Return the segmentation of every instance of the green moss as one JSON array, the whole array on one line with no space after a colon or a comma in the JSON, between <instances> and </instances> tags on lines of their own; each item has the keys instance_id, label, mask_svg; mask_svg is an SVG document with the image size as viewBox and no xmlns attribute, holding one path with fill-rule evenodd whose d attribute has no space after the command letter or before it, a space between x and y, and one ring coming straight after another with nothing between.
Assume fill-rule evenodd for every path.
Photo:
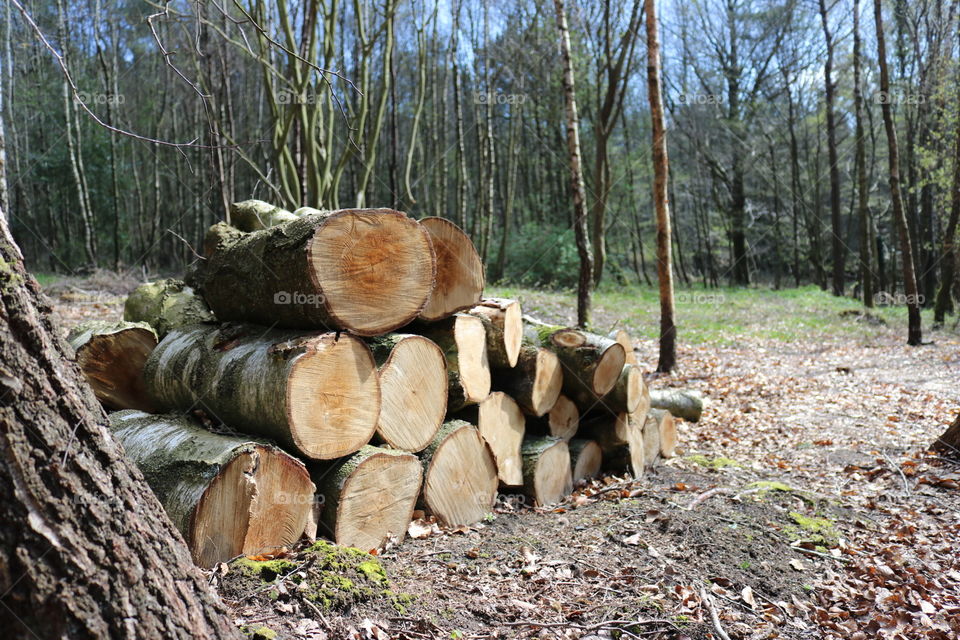
<instances>
[{"instance_id":1,"label":"green moss","mask_svg":"<svg viewBox=\"0 0 960 640\"><path fill-rule=\"evenodd\" d=\"M278 636L277 632L264 625L258 624L251 625L245 625L240 628L240 632L248 636L253 640L275 640Z\"/></svg>"},{"instance_id":2,"label":"green moss","mask_svg":"<svg viewBox=\"0 0 960 640\"><path fill-rule=\"evenodd\" d=\"M783 532L792 540L797 540L812 543L823 550L838 546L840 535L834 523L826 518L805 516L797 512L789 512L789 516L795 524L784 527Z\"/></svg>"},{"instance_id":3,"label":"green moss","mask_svg":"<svg viewBox=\"0 0 960 640\"><path fill-rule=\"evenodd\" d=\"M764 495L770 492L780 492L789 493L794 492L793 488L783 483L775 481L758 481L749 484L746 488L749 489L757 489L759 495Z\"/></svg>"},{"instance_id":4,"label":"green moss","mask_svg":"<svg viewBox=\"0 0 960 640\"><path fill-rule=\"evenodd\" d=\"M703 467L714 470L718 470L730 467L742 467L741 463L729 458L718 456L713 458L700 454L685 456L686 460Z\"/></svg>"}]
</instances>

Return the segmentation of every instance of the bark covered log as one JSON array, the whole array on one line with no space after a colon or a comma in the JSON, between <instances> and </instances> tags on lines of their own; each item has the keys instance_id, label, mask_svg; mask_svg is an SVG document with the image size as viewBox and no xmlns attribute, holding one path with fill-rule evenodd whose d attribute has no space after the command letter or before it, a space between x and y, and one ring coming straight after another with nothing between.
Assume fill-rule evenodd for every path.
<instances>
[{"instance_id":1,"label":"bark covered log","mask_svg":"<svg viewBox=\"0 0 960 640\"><path fill-rule=\"evenodd\" d=\"M572 475L570 453L566 442L557 438L544 437L525 440L522 446L524 492L535 501L536 506L548 506L557 503L572 491Z\"/></svg>"},{"instance_id":2,"label":"bark covered log","mask_svg":"<svg viewBox=\"0 0 960 640\"><path fill-rule=\"evenodd\" d=\"M560 361L553 352L525 343L521 348L518 357L517 365L511 369L498 369L493 372L495 388L506 392L515 399L524 411L538 417L543 416L555 405L560 395L563 383L563 375Z\"/></svg>"},{"instance_id":3,"label":"bark covered log","mask_svg":"<svg viewBox=\"0 0 960 640\"><path fill-rule=\"evenodd\" d=\"M189 286L180 280L170 278L141 284L129 295L124 304L124 320L132 322L144 322L153 327L159 340L175 328L192 324L214 322L215 318L204 300Z\"/></svg>"},{"instance_id":4,"label":"bark covered log","mask_svg":"<svg viewBox=\"0 0 960 640\"><path fill-rule=\"evenodd\" d=\"M658 453L660 457L669 458L676 456L677 432L677 427L673 416L669 411L652 408L648 411L648 416L656 420L657 430Z\"/></svg>"},{"instance_id":5,"label":"bark covered log","mask_svg":"<svg viewBox=\"0 0 960 640\"><path fill-rule=\"evenodd\" d=\"M248 555L273 552L295 544L304 533L311 511L314 488L304 464L274 446L237 437L211 433L184 416L151 414L129 410L111 414L111 431L124 447L125 454L141 469L148 483L187 542L194 560L199 566L209 567L242 554Z\"/></svg>"},{"instance_id":6,"label":"bark covered log","mask_svg":"<svg viewBox=\"0 0 960 640\"><path fill-rule=\"evenodd\" d=\"M139 638L215 639L239 637L226 608L193 563L182 538L132 462L128 460L105 426L107 419L77 367L65 354L60 325L49 313L36 280L28 273L0 210L0 388L0 452L0 522L0 627L9 638Z\"/></svg>"},{"instance_id":7,"label":"bark covered log","mask_svg":"<svg viewBox=\"0 0 960 640\"><path fill-rule=\"evenodd\" d=\"M420 313L420 319L428 322L443 319L456 312L468 309L476 305L480 300L485 282L483 264L477 251L469 237L454 223L440 217L428 217L419 221L429 234L436 259L436 280L429 300Z\"/></svg>"},{"instance_id":8,"label":"bark covered log","mask_svg":"<svg viewBox=\"0 0 960 640\"><path fill-rule=\"evenodd\" d=\"M255 199L231 203L229 208L230 218L230 223L240 231L249 232L261 230L280 225L290 222L299 218L295 214L266 202Z\"/></svg>"},{"instance_id":9,"label":"bark covered log","mask_svg":"<svg viewBox=\"0 0 960 640\"><path fill-rule=\"evenodd\" d=\"M157 344L157 334L148 324L127 322L87 322L73 329L67 337L76 354L77 362L99 401L109 410L134 409L152 411L154 406L147 392L143 376L144 364Z\"/></svg>"},{"instance_id":10,"label":"bark covered log","mask_svg":"<svg viewBox=\"0 0 960 640\"><path fill-rule=\"evenodd\" d=\"M420 451L428 445L443 422L446 414L448 387L446 361L443 353L437 345L423 336L408 334L387 334L367 341L378 367L382 400L376 435L377 439L396 449L414 452Z\"/></svg>"},{"instance_id":11,"label":"bark covered log","mask_svg":"<svg viewBox=\"0 0 960 640\"><path fill-rule=\"evenodd\" d=\"M525 338L538 346L554 351L563 365L563 391L571 397L596 396L603 396L615 386L625 363L625 351L622 345L609 338L577 329L546 324L529 317L525 317Z\"/></svg>"},{"instance_id":12,"label":"bark covered log","mask_svg":"<svg viewBox=\"0 0 960 640\"><path fill-rule=\"evenodd\" d=\"M694 391L678 389L658 389L649 391L650 407L669 411L673 416L681 418L689 422L696 422L700 419L704 404L702 396Z\"/></svg>"},{"instance_id":13,"label":"bark covered log","mask_svg":"<svg viewBox=\"0 0 960 640\"><path fill-rule=\"evenodd\" d=\"M358 209L308 214L286 224L234 237L217 237L217 247L193 278L218 319L247 321L269 326L311 329L345 329L363 337L383 334L411 322L423 309L434 286L435 260L426 228L399 212L387 209Z\"/></svg>"},{"instance_id":14,"label":"bark covered log","mask_svg":"<svg viewBox=\"0 0 960 640\"><path fill-rule=\"evenodd\" d=\"M188 411L201 408L212 418L240 431L269 438L308 458L331 459L354 453L371 439L378 422L381 398L376 366L369 349L361 340L348 334L325 334L270 330L249 325L193 326L172 331L152 353L144 369L147 387L156 404L165 410Z\"/></svg>"},{"instance_id":15,"label":"bark covered log","mask_svg":"<svg viewBox=\"0 0 960 640\"><path fill-rule=\"evenodd\" d=\"M445 423L438 432L433 441L420 455L425 471L421 505L447 526L471 525L477 522L490 512L496 497L498 480L496 464L492 455L482 439L476 427L462 420L452 420Z\"/></svg>"},{"instance_id":16,"label":"bark covered log","mask_svg":"<svg viewBox=\"0 0 960 640\"><path fill-rule=\"evenodd\" d=\"M467 408L458 416L477 426L481 436L490 449L496 463L500 484L507 486L518 486L523 484L522 465L520 451L525 432L525 418L520 408L512 398L503 392L494 392L476 406Z\"/></svg>"},{"instance_id":17,"label":"bark covered log","mask_svg":"<svg viewBox=\"0 0 960 640\"><path fill-rule=\"evenodd\" d=\"M518 301L504 298L483 298L479 304L471 308L468 313L484 320L487 339L488 358L491 368L504 369L516 366L523 338L523 324L521 306Z\"/></svg>"},{"instance_id":18,"label":"bark covered log","mask_svg":"<svg viewBox=\"0 0 960 640\"><path fill-rule=\"evenodd\" d=\"M422 469L418 458L410 453L367 445L348 458L330 467L316 468L313 473L321 506L320 531L338 544L355 547L365 551L377 549L390 539L403 540L421 489Z\"/></svg>"},{"instance_id":19,"label":"bark covered log","mask_svg":"<svg viewBox=\"0 0 960 640\"><path fill-rule=\"evenodd\" d=\"M447 408L448 412L455 412L467 406L480 402L489 395L491 386L491 376L487 357L486 336L482 321L478 318L465 314L459 313L440 321L428 324L419 323L413 326L414 330L431 340L439 346L446 358L448 381L448 397Z\"/></svg>"}]
</instances>

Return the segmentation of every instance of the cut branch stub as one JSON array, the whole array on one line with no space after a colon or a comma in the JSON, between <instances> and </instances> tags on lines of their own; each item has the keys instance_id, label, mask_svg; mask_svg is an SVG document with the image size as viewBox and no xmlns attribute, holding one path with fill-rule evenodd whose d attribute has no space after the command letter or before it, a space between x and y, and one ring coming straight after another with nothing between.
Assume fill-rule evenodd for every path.
<instances>
[{"instance_id":1,"label":"cut branch stub","mask_svg":"<svg viewBox=\"0 0 960 640\"><path fill-rule=\"evenodd\" d=\"M616 384L625 363L626 354L623 346L611 339L577 329L548 325L530 317L525 317L525 337L528 341L555 352L563 366L563 390L573 399L592 396L601 397L610 391Z\"/></svg>"},{"instance_id":2,"label":"cut branch stub","mask_svg":"<svg viewBox=\"0 0 960 640\"><path fill-rule=\"evenodd\" d=\"M459 313L440 321L428 324L417 323L413 328L439 346L445 356L448 380L448 395L447 412L455 412L466 406L480 402L490 394L491 376L487 358L486 335L482 321L478 318L465 314Z\"/></svg>"},{"instance_id":3,"label":"cut branch stub","mask_svg":"<svg viewBox=\"0 0 960 640\"><path fill-rule=\"evenodd\" d=\"M436 516L446 526L470 525L479 521L492 509L498 484L497 468L493 456L479 434L477 428L462 420L451 420L443 425L431 444L420 455L425 471L422 499L424 508Z\"/></svg>"},{"instance_id":4,"label":"cut branch stub","mask_svg":"<svg viewBox=\"0 0 960 640\"><path fill-rule=\"evenodd\" d=\"M314 486L303 464L274 446L209 432L185 416L148 414L137 411L124 411L111 414L111 431L123 445L126 455L136 463L173 522L185 537L195 563L207 568L241 554L269 553L293 545L306 530L313 500Z\"/></svg>"},{"instance_id":5,"label":"cut branch stub","mask_svg":"<svg viewBox=\"0 0 960 640\"><path fill-rule=\"evenodd\" d=\"M152 326L160 339L175 328L192 324L214 322L215 318L205 301L190 287L181 280L173 279L163 279L142 284L135 289L127 298L124 305L124 320L132 322L145 322Z\"/></svg>"},{"instance_id":6,"label":"cut branch stub","mask_svg":"<svg viewBox=\"0 0 960 640\"><path fill-rule=\"evenodd\" d=\"M572 475L570 453L566 442L555 438L545 437L525 440L522 446L524 489L526 494L534 499L537 506L547 506L557 503L572 491Z\"/></svg>"},{"instance_id":7,"label":"cut branch stub","mask_svg":"<svg viewBox=\"0 0 960 640\"><path fill-rule=\"evenodd\" d=\"M387 209L357 209L307 214L289 223L238 236L217 236L216 248L195 278L205 298L218 319L247 321L269 326L310 329L345 329L362 336L380 335L407 324L421 312L434 286L435 261L427 229L402 213Z\"/></svg>"},{"instance_id":8,"label":"cut branch stub","mask_svg":"<svg viewBox=\"0 0 960 640\"><path fill-rule=\"evenodd\" d=\"M601 447L593 440L573 439L568 442L571 462L573 482L595 476L601 471L603 455Z\"/></svg>"},{"instance_id":9,"label":"cut branch stub","mask_svg":"<svg viewBox=\"0 0 960 640\"><path fill-rule=\"evenodd\" d=\"M516 367L509 369L495 369L494 383L498 390L503 390L513 397L525 412L538 417L543 416L555 405L562 389L563 377L560 361L554 352L524 343L521 348Z\"/></svg>"},{"instance_id":10,"label":"cut branch stub","mask_svg":"<svg viewBox=\"0 0 960 640\"><path fill-rule=\"evenodd\" d=\"M516 402L504 392L494 392L476 406L467 408L463 413L462 417L473 424L477 425L480 434L489 447L496 462L500 483L507 486L518 486L523 484L523 478L520 451L525 431L525 417Z\"/></svg>"},{"instance_id":11,"label":"cut branch stub","mask_svg":"<svg viewBox=\"0 0 960 640\"><path fill-rule=\"evenodd\" d=\"M420 313L420 319L428 322L442 319L456 312L471 308L479 302L485 282L482 262L470 238L456 225L448 220L437 217L429 217L420 220L420 224L428 231L436 258L436 280L429 300Z\"/></svg>"},{"instance_id":12,"label":"cut branch stub","mask_svg":"<svg viewBox=\"0 0 960 640\"><path fill-rule=\"evenodd\" d=\"M369 441L377 425L381 402L377 370L369 349L361 340L348 334L324 334L269 330L249 325L194 326L172 331L156 348L147 362L144 371L147 388L157 405L168 410L188 411L201 408L210 416L238 430L270 438L309 458L332 459L353 453Z\"/></svg>"},{"instance_id":13,"label":"cut branch stub","mask_svg":"<svg viewBox=\"0 0 960 640\"><path fill-rule=\"evenodd\" d=\"M483 319L487 337L488 357L491 368L502 369L516 366L523 338L523 323L520 303L516 300L501 298L484 298L480 304L470 309L467 313Z\"/></svg>"},{"instance_id":14,"label":"cut branch stub","mask_svg":"<svg viewBox=\"0 0 960 640\"><path fill-rule=\"evenodd\" d=\"M89 322L78 326L68 335L68 341L76 352L77 362L99 401L109 410L132 409L152 411L154 406L147 392L143 376L144 365L157 343L157 336L152 327L146 323L124 322L115 323L103 322Z\"/></svg>"},{"instance_id":15,"label":"cut branch stub","mask_svg":"<svg viewBox=\"0 0 960 640\"><path fill-rule=\"evenodd\" d=\"M376 433L378 438L396 449L414 452L420 451L428 445L443 422L447 407L448 384L446 362L443 352L434 342L422 336L409 334L390 334L367 340L378 366L382 400L381 409Z\"/></svg>"},{"instance_id":16,"label":"cut branch stub","mask_svg":"<svg viewBox=\"0 0 960 640\"><path fill-rule=\"evenodd\" d=\"M322 507L320 531L340 545L355 547L367 551L380 548L388 539L403 540L421 489L422 469L418 458L410 453L367 445L345 460L329 468L315 469L313 473Z\"/></svg>"}]
</instances>

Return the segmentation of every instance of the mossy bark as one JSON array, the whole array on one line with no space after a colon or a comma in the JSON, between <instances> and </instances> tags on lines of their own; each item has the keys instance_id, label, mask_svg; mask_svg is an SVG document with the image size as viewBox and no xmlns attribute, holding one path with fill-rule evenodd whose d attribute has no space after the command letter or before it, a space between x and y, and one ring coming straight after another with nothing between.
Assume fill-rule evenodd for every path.
<instances>
[{"instance_id":1,"label":"mossy bark","mask_svg":"<svg viewBox=\"0 0 960 640\"><path fill-rule=\"evenodd\" d=\"M297 219L296 215L279 207L263 201L253 199L244 201L231 203L230 208L230 223L239 230L246 232L251 232L265 229L287 223Z\"/></svg>"},{"instance_id":2,"label":"mossy bark","mask_svg":"<svg viewBox=\"0 0 960 640\"><path fill-rule=\"evenodd\" d=\"M124 305L124 319L133 322L144 322L153 327L157 335L161 339L172 330L182 326L200 323L210 323L216 320L206 303L193 289L180 280L172 279L164 279L139 285L127 298Z\"/></svg>"},{"instance_id":3,"label":"mossy bark","mask_svg":"<svg viewBox=\"0 0 960 640\"><path fill-rule=\"evenodd\" d=\"M690 422L696 422L700 419L704 404L702 396L695 391L678 389L650 389L649 394L651 407L669 411L674 416Z\"/></svg>"},{"instance_id":4,"label":"mossy bark","mask_svg":"<svg viewBox=\"0 0 960 640\"><path fill-rule=\"evenodd\" d=\"M616 370L619 372L625 362L626 356L623 346L609 338L577 329L546 324L525 315L524 335L525 341L550 350L556 354L563 365L563 392L576 401L589 402L588 398L607 393L610 387L603 388L596 376L598 367L607 355L608 351L613 350L620 352L620 360Z\"/></svg>"}]
</instances>

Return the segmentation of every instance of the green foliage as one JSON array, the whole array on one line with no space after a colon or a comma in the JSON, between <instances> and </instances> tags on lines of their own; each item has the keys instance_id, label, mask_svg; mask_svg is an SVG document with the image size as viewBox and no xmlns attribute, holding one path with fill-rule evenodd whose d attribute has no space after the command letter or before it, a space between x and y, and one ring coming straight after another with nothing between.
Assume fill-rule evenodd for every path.
<instances>
[{"instance_id":1,"label":"green foliage","mask_svg":"<svg viewBox=\"0 0 960 640\"><path fill-rule=\"evenodd\" d=\"M576 287L578 275L579 261L572 230L551 224L539 225L527 222L518 233L512 234L507 243L507 265L504 277L505 282L526 286L554 288L571 288Z\"/></svg>"}]
</instances>

